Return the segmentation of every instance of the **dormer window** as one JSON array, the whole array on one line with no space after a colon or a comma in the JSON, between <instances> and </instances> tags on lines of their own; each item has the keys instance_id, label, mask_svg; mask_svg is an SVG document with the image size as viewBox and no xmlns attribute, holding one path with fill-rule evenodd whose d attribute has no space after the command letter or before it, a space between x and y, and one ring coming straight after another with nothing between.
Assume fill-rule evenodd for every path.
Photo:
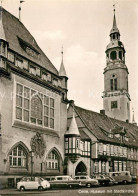
<instances>
[{"instance_id":1,"label":"dormer window","mask_svg":"<svg viewBox=\"0 0 138 196\"><path fill-rule=\"evenodd\" d=\"M22 69L23 67L23 61L21 59L17 58L16 61L16 66Z\"/></svg>"},{"instance_id":2,"label":"dormer window","mask_svg":"<svg viewBox=\"0 0 138 196\"><path fill-rule=\"evenodd\" d=\"M34 66L30 65L30 73L34 75L36 75L36 68Z\"/></svg>"},{"instance_id":3,"label":"dormer window","mask_svg":"<svg viewBox=\"0 0 138 196\"><path fill-rule=\"evenodd\" d=\"M111 132L110 134L109 132L108 137L113 138L113 134Z\"/></svg>"}]
</instances>

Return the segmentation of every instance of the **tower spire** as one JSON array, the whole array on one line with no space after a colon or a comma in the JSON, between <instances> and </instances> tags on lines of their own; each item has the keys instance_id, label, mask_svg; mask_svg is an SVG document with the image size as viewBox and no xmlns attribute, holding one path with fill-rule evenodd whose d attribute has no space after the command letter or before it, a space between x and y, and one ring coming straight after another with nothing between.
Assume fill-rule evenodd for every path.
<instances>
[{"instance_id":1,"label":"tower spire","mask_svg":"<svg viewBox=\"0 0 138 196\"><path fill-rule=\"evenodd\" d=\"M61 64L59 72L59 76L66 77L67 77L67 76L64 65L63 60L63 47L62 45L62 49L61 53L62 57Z\"/></svg>"},{"instance_id":2,"label":"tower spire","mask_svg":"<svg viewBox=\"0 0 138 196\"><path fill-rule=\"evenodd\" d=\"M119 33L120 34L118 29L117 26L115 13L116 9L115 11L115 3L113 6L114 17L113 18L113 26L111 30L110 35L114 33Z\"/></svg>"}]
</instances>

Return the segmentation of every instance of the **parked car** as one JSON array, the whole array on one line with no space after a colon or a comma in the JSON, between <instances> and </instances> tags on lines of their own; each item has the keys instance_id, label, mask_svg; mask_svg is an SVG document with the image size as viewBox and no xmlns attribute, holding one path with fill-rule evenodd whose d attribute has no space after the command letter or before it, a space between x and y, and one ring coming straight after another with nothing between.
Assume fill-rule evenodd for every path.
<instances>
[{"instance_id":1,"label":"parked car","mask_svg":"<svg viewBox=\"0 0 138 196\"><path fill-rule=\"evenodd\" d=\"M33 190L37 189L40 190L49 189L50 187L50 183L46 180L42 179L44 178L38 177L32 177L28 176L30 177L24 177L20 180L21 181L17 183L17 189L21 191L28 190L28 189L30 190L35 189Z\"/></svg>"},{"instance_id":2,"label":"parked car","mask_svg":"<svg viewBox=\"0 0 138 196\"><path fill-rule=\"evenodd\" d=\"M93 178L91 179L97 179L99 183L99 185L104 186L105 185L106 186L115 184L115 180L110 177L102 175L95 175L91 177Z\"/></svg>"},{"instance_id":3,"label":"parked car","mask_svg":"<svg viewBox=\"0 0 138 196\"><path fill-rule=\"evenodd\" d=\"M69 188L80 187L79 183L80 184L78 181L72 179L70 176L65 175L63 176L57 176L53 179L55 180L49 181L51 188Z\"/></svg>"},{"instance_id":4,"label":"parked car","mask_svg":"<svg viewBox=\"0 0 138 196\"><path fill-rule=\"evenodd\" d=\"M132 175L132 183L137 183L138 185L138 176L134 175Z\"/></svg>"},{"instance_id":5,"label":"parked car","mask_svg":"<svg viewBox=\"0 0 138 196\"><path fill-rule=\"evenodd\" d=\"M113 179L119 183L127 184L128 183L132 182L132 176L131 176L129 171L122 171L118 172L109 172L108 175L113 178Z\"/></svg>"},{"instance_id":6,"label":"parked car","mask_svg":"<svg viewBox=\"0 0 138 196\"><path fill-rule=\"evenodd\" d=\"M91 179L88 175L84 176L83 175L79 176L75 176L75 178L74 179L78 181L80 184L80 186L84 186L89 188L93 186L98 186L99 184L98 180L94 179L95 178Z\"/></svg>"}]
</instances>

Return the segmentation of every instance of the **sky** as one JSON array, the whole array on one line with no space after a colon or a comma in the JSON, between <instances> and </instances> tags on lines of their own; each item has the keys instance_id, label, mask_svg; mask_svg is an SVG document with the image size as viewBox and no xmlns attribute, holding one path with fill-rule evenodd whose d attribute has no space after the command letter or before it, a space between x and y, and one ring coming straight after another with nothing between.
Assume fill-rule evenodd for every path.
<instances>
[{"instance_id":1,"label":"sky","mask_svg":"<svg viewBox=\"0 0 138 196\"><path fill-rule=\"evenodd\" d=\"M138 0L119 0L115 1L109 0L26 0L21 5L22 8L21 13L21 20L22 22L34 37L38 44L53 64L59 70L61 62L61 48L64 47L64 63L68 78L68 100L74 100L76 105L94 111L99 112L103 107L102 93L104 89L104 84L103 71L106 66L106 58L105 53L106 47L110 40L109 35L113 22L113 4L116 4L116 17L117 23L121 36L121 40L124 44L126 52L126 65L129 71L129 91L131 99L131 120L132 118L132 108L134 108L135 120L138 124ZM18 18L19 0L3 0L3 7Z\"/></svg>"}]
</instances>

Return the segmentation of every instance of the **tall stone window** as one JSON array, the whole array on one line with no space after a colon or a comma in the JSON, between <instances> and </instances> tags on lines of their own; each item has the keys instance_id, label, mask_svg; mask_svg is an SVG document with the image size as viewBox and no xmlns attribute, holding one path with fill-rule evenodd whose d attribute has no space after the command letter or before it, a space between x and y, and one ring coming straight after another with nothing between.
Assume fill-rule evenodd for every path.
<instances>
[{"instance_id":1,"label":"tall stone window","mask_svg":"<svg viewBox=\"0 0 138 196\"><path fill-rule=\"evenodd\" d=\"M26 168L27 166L27 155L26 151L21 147L23 146L18 145L20 146L15 147L10 153L9 155L9 159L10 167L22 167Z\"/></svg>"},{"instance_id":2,"label":"tall stone window","mask_svg":"<svg viewBox=\"0 0 138 196\"><path fill-rule=\"evenodd\" d=\"M15 115L17 120L19 120L23 122L39 125L40 126L49 128L54 129L55 110L55 100L51 97L45 95L41 93L27 87L20 84L16 84L16 113Z\"/></svg>"},{"instance_id":3,"label":"tall stone window","mask_svg":"<svg viewBox=\"0 0 138 196\"><path fill-rule=\"evenodd\" d=\"M59 158L56 152L54 150L50 152L47 156L46 161L47 169L49 169L52 170L50 169L59 170Z\"/></svg>"}]
</instances>

